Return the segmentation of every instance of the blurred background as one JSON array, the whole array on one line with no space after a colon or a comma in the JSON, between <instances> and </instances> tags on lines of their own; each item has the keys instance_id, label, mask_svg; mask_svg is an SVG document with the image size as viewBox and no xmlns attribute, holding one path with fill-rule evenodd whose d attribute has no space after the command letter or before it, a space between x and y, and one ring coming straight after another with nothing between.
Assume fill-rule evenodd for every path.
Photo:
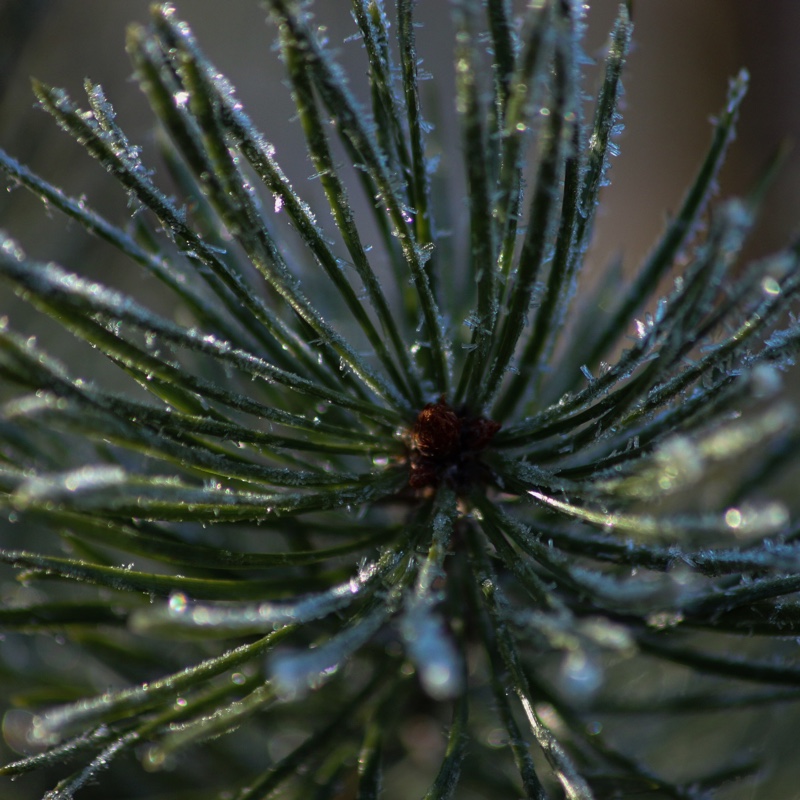
<instances>
[{"instance_id":1,"label":"blurred background","mask_svg":"<svg viewBox=\"0 0 800 800\"><path fill-rule=\"evenodd\" d=\"M605 193L590 259L599 266L618 256L632 272L656 239L668 215L677 208L710 140L712 118L723 106L729 78L745 66L751 74L751 87L743 108L736 139L720 178L720 198L747 191L782 140L797 143L771 189L759 226L747 252L751 258L774 251L800 232L800 4L795 0L702 0L641 0L634 5L635 40L625 75L624 129ZM153 119L134 81L124 49L126 25L147 20L148 0L0 0L0 146L69 193L85 197L113 221L123 223L131 214L125 195L112 180L42 113L34 109L29 76L66 88L79 103L85 75L102 84L131 140L145 147L145 158L154 153ZM188 20L206 53L233 82L248 112L275 145L279 161L299 187L313 170L305 157L281 66L272 47L275 34L257 0L188 0L178 4L179 15ZM82 235L21 190L0 192L0 228L13 234L33 257L59 260L65 267L93 274L116 286L140 280L137 272L113 261L114 253L100 243ZM757 789L748 783L729 789L725 800L798 799L798 767L794 747L796 714L777 709L734 716L731 734L745 748L762 739L783 740L785 750L773 752L774 782ZM418 0L418 12L425 25L418 32L420 55L443 91L422 87L428 118L445 120L443 138L454 154L461 144L445 123L453 118L452 63L443 41L450 41L449 3L445 0ZM705 757L721 726L721 717L693 727L693 736L681 738L676 725L669 749L658 751L663 732L657 719L642 723L642 732L653 744L650 756L682 765L690 772ZM355 31L347 0L318 0L331 42L356 80L363 77L363 54L358 43L346 39ZM587 13L586 53L600 64L618 3L613 0L593 0ZM0 286L0 316L10 311L16 328L32 324ZM588 67L585 88L594 95L598 85L598 71Z\"/></svg>"},{"instance_id":2,"label":"blurred background","mask_svg":"<svg viewBox=\"0 0 800 800\"><path fill-rule=\"evenodd\" d=\"M721 175L721 196L745 192L781 140L800 141L800 3L790 0L757 3L747 0L648 0L634 3L635 37L625 76L624 132L605 194L592 256L600 262L619 255L632 270L660 232L666 215L676 208L710 140L710 119L723 105L728 79L744 66L751 73L751 88L743 108L736 141ZM147 0L108 3L97 0L0 0L0 146L67 190L102 202L107 214L125 208L125 197L55 126L33 107L29 76L66 88L78 100L85 75L102 84L132 138L146 147L152 136L152 119L134 81L124 50L125 28L131 22L147 20ZM212 59L233 81L248 110L274 143L284 168L302 179L310 172L299 146L298 126L289 124L293 109L282 81L282 69L271 49L274 34L257 0L228 0L223 6L214 0L192 0L177 6ZM782 245L796 231L800 192L800 152L795 147L776 181L749 254L763 254ZM31 215L29 205L16 195L0 199L0 225L22 238L31 254L63 258L77 238L58 221L43 234L41 214ZM443 35L450 27L447 0L426 0L418 3L420 53L426 69L450 86L451 66ZM328 0L320 6L332 45L339 48L341 60L357 70L362 56L359 43L344 41L354 30L347 0ZM618 3L614 0L595 0L589 4L585 50L590 57L600 61ZM452 99L446 94L428 95L427 117L452 117ZM593 94L599 82L590 70L585 86ZM31 224L37 234L32 238L23 236Z\"/></svg>"}]
</instances>

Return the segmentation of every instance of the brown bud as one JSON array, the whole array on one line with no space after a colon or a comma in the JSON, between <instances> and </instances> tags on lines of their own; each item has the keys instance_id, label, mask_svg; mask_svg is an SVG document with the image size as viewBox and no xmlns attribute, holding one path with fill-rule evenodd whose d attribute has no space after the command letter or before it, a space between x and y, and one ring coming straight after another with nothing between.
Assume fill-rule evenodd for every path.
<instances>
[{"instance_id":1,"label":"brown bud","mask_svg":"<svg viewBox=\"0 0 800 800\"><path fill-rule=\"evenodd\" d=\"M411 430L410 467L409 486L416 489L437 486L444 480L459 490L477 480L485 479L488 473L480 461L480 454L500 428L500 424L483 417L469 417L464 409L459 413L454 410L442 395L437 402L427 404L419 413Z\"/></svg>"},{"instance_id":2,"label":"brown bud","mask_svg":"<svg viewBox=\"0 0 800 800\"><path fill-rule=\"evenodd\" d=\"M440 460L445 460L456 454L460 446L461 430L461 420L455 412L442 397L435 403L429 403L420 411L412 431L412 443L417 452L424 457Z\"/></svg>"}]
</instances>

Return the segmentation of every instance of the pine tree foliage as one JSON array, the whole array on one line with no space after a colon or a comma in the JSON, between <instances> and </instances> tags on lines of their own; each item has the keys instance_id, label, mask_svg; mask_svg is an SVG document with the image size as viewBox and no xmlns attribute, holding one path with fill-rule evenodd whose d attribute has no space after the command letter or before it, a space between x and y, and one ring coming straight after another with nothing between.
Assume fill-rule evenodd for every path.
<instances>
[{"instance_id":1,"label":"pine tree foliage","mask_svg":"<svg viewBox=\"0 0 800 800\"><path fill-rule=\"evenodd\" d=\"M733 745L690 775L664 753L692 728L656 722L735 709L777 709L798 698L800 672L786 645L799 626L800 553L790 500L778 493L800 444L795 409L780 388L800 341L794 310L800 284L797 245L745 266L738 257L756 217L767 179L746 198L708 206L747 84L745 72L732 80L705 158L675 215L632 279L585 273L594 220L619 132L621 75L633 28L625 5L619 8L596 101L584 99L581 6L571 0L536 1L517 19L508 0L454 0L454 67L461 146L447 148L447 170L464 169L468 231L463 247L446 238L432 146L437 134L426 121L412 1L351 0L370 89L362 98L349 83L310 6L292 0L268 0L279 51L313 171L328 205L310 207L222 73L206 57L172 5L155 5L149 24L129 29L127 51L163 134L161 163L150 165L119 125L101 85L87 81L84 100L36 82L38 104L122 186L134 214L114 221L1 152L3 172L161 283L169 312L73 270L81 266L32 260L9 234L0 241L1 283L86 346L87 359L63 363L45 338L22 337L7 316L0 321L0 515L3 527L0 560L35 591L32 602L0 608L6 638L63 636L85 667L76 680L41 661L22 674L5 659L2 675L21 709L6 714L6 737L21 753L1 775L42 774L51 800L99 796L179 798L504 798L721 797L732 780L757 786L759 765ZM116 383L92 366L98 353L120 373Z\"/></svg>"}]
</instances>

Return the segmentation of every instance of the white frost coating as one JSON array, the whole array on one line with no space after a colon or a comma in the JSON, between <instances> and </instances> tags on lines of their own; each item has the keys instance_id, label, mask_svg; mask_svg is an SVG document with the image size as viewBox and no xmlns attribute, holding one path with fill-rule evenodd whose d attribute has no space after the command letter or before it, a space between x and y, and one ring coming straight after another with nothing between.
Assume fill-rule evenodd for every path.
<instances>
[{"instance_id":1,"label":"white frost coating","mask_svg":"<svg viewBox=\"0 0 800 800\"><path fill-rule=\"evenodd\" d=\"M121 484L127 479L127 473L121 467L113 466L89 466L65 473L54 475L34 476L24 481L13 494L16 505L24 506L29 503L49 499L56 499L67 494L83 492L108 488Z\"/></svg>"},{"instance_id":2,"label":"white frost coating","mask_svg":"<svg viewBox=\"0 0 800 800\"><path fill-rule=\"evenodd\" d=\"M362 646L385 624L387 609L381 609L371 615L362 619L325 642L316 648L302 651L284 651L276 653L268 659L268 669L277 692L285 701L293 700L320 686L332 675L336 672L345 659Z\"/></svg>"},{"instance_id":3,"label":"white frost coating","mask_svg":"<svg viewBox=\"0 0 800 800\"><path fill-rule=\"evenodd\" d=\"M754 396L759 399L764 399L773 397L779 393L783 386L783 381L780 372L772 365L760 363L755 366L749 376L751 383Z\"/></svg>"},{"instance_id":4,"label":"white frost coating","mask_svg":"<svg viewBox=\"0 0 800 800\"><path fill-rule=\"evenodd\" d=\"M559 682L563 691L569 695L574 701L579 702L591 699L603 683L603 671L596 660L590 656L583 650L579 649L567 654L562 663L559 673Z\"/></svg>"},{"instance_id":5,"label":"white frost coating","mask_svg":"<svg viewBox=\"0 0 800 800\"><path fill-rule=\"evenodd\" d=\"M407 653L415 665L422 685L427 694L435 700L451 699L461 694L463 687L464 665L450 633L439 615L430 612L425 603L415 603L406 613L401 624L401 631L406 645Z\"/></svg>"},{"instance_id":6,"label":"white frost coating","mask_svg":"<svg viewBox=\"0 0 800 800\"><path fill-rule=\"evenodd\" d=\"M784 504L776 502L762 504L728 508L724 515L725 523L737 538L761 537L780 532L789 524L790 518L788 510Z\"/></svg>"},{"instance_id":7,"label":"white frost coating","mask_svg":"<svg viewBox=\"0 0 800 800\"><path fill-rule=\"evenodd\" d=\"M0 244L0 257L10 257L15 261L20 262L25 259L25 253L18 243L13 238L3 238ZM4 232L0 229L0 237L4 237Z\"/></svg>"},{"instance_id":8,"label":"white frost coating","mask_svg":"<svg viewBox=\"0 0 800 800\"><path fill-rule=\"evenodd\" d=\"M141 632L163 629L168 630L176 628L202 628L220 632L243 631L258 632L291 624L298 624L321 618L346 607L386 566L375 561L361 566L355 577L324 592L310 595L293 602L265 602L246 604L193 603L182 593L173 594L167 605L153 609L143 609L132 616L131 626L135 630ZM391 559L389 564L394 564L397 559Z\"/></svg>"},{"instance_id":9,"label":"white frost coating","mask_svg":"<svg viewBox=\"0 0 800 800\"><path fill-rule=\"evenodd\" d=\"M703 589L702 578L692 573L678 573L677 579L673 574L663 575L658 574L647 580L640 577L622 578L595 570L574 566L570 566L569 573L591 596L595 596L608 606L626 612L635 613L654 607L664 610L671 610L679 608L693 600Z\"/></svg>"}]
</instances>

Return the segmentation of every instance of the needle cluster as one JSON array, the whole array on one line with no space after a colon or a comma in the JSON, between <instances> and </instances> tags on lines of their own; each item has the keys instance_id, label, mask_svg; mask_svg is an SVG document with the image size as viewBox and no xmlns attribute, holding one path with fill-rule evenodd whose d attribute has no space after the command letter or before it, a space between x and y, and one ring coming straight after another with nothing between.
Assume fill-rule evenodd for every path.
<instances>
[{"instance_id":1,"label":"needle cluster","mask_svg":"<svg viewBox=\"0 0 800 800\"><path fill-rule=\"evenodd\" d=\"M751 791L764 774L725 721L769 714L799 698L800 674L787 641L800 630L800 532L791 499L774 488L796 466L800 429L781 383L799 344L800 248L796 245L748 265L739 261L767 182L742 199L708 205L747 84L745 72L734 78L693 184L654 248L629 281L593 265L587 251L621 120L617 102L633 25L623 4L611 33L602 83L593 104L583 90L582 6L571 0L534 1L517 19L508 0L454 0L452 50L461 145L445 150L446 170L463 170L467 192L462 246L444 230L436 130L426 122L413 0L353 0L350 8L369 88L360 100L307 2L266 2L323 206L312 208L281 166L277 152L171 4L154 5L149 24L130 28L126 49L159 125L162 159L149 163L123 130L101 85L87 81L84 101L35 81L39 105L109 173L129 199L133 219L113 221L0 151L5 176L120 252L160 286L159 312L145 293L135 296L84 276L79 265L35 261L6 233L0 241L1 283L86 347L87 359L64 363L52 355L54 341L20 335L8 317L0 317L0 562L31 589L0 611L7 642L62 638L78 665L64 672L30 649L29 669L1 665L5 694L23 705L5 714L4 736L16 753L0 772L52 800L86 797L299 798L610 798L614 797L727 798L734 779ZM693 763L678 755L694 729L687 710L718 737L713 757ZM93 367L98 353L119 372L115 385Z\"/></svg>"}]
</instances>

